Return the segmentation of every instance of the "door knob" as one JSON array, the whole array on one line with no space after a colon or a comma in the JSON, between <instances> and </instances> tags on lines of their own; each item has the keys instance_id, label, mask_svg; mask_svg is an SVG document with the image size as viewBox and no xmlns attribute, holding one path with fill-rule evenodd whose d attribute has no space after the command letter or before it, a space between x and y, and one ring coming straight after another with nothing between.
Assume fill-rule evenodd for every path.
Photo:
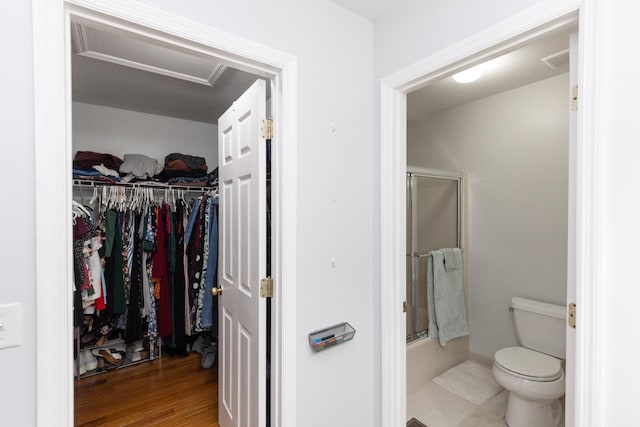
<instances>
[{"instance_id":1,"label":"door knob","mask_svg":"<svg viewBox=\"0 0 640 427\"><path fill-rule=\"evenodd\" d=\"M215 287L210 290L212 296L217 296L223 292L223 287L221 286L217 287Z\"/></svg>"}]
</instances>

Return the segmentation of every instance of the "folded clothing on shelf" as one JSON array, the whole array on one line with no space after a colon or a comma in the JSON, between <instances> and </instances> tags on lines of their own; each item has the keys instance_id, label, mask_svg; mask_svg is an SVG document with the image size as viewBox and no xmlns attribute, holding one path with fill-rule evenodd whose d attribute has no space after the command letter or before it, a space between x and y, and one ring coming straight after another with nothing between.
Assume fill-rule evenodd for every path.
<instances>
[{"instance_id":1,"label":"folded clothing on shelf","mask_svg":"<svg viewBox=\"0 0 640 427\"><path fill-rule=\"evenodd\" d=\"M124 154L124 161L118 169L120 173L127 174L133 174L136 178L143 179L152 178L162 170L157 160L141 154Z\"/></svg>"},{"instance_id":2,"label":"folded clothing on shelf","mask_svg":"<svg viewBox=\"0 0 640 427\"><path fill-rule=\"evenodd\" d=\"M73 168L76 169L90 170L95 166L102 165L107 168L118 171L123 162L123 160L116 156L109 154L90 151L78 151L75 155L73 161Z\"/></svg>"},{"instance_id":3,"label":"folded clothing on shelf","mask_svg":"<svg viewBox=\"0 0 640 427\"><path fill-rule=\"evenodd\" d=\"M206 161L203 157L183 154L179 153L171 153L165 157L165 161L164 168L175 171L184 171L201 170L206 173L207 169Z\"/></svg>"}]
</instances>

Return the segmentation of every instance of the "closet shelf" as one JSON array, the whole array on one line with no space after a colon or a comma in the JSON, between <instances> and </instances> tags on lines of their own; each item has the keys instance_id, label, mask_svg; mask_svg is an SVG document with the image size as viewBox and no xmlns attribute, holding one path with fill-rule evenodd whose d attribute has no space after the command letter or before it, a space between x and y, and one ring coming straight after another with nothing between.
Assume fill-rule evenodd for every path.
<instances>
[{"instance_id":1,"label":"closet shelf","mask_svg":"<svg viewBox=\"0 0 640 427\"><path fill-rule=\"evenodd\" d=\"M217 186L207 186L185 185L173 184L150 181L142 181L130 183L111 182L103 181L98 181L78 179L73 179L73 184L74 188L79 188L88 187L88 188L109 186L107 187L136 188L148 188L156 190L181 190L191 192L205 193L217 189Z\"/></svg>"},{"instance_id":2,"label":"closet shelf","mask_svg":"<svg viewBox=\"0 0 640 427\"><path fill-rule=\"evenodd\" d=\"M141 359L136 361L132 361L128 359L126 359L119 365L107 368L99 368L91 370L77 376L78 381L79 380L96 375L107 373L113 371L148 362L161 359L161 355L157 355L152 359L149 357Z\"/></svg>"},{"instance_id":3,"label":"closet shelf","mask_svg":"<svg viewBox=\"0 0 640 427\"><path fill-rule=\"evenodd\" d=\"M123 344L124 343L124 339L120 338L115 338L117 339L111 339L106 341L104 344L100 345L93 344L88 346L80 346L80 351L88 351L99 348L105 348L111 346L115 346L119 344Z\"/></svg>"},{"instance_id":4,"label":"closet shelf","mask_svg":"<svg viewBox=\"0 0 640 427\"><path fill-rule=\"evenodd\" d=\"M79 380L86 377L109 372L113 370L135 365L157 359L161 359L161 348L157 344L153 359L149 357L143 358L134 361L128 358L129 357L128 347L123 337L109 339L103 344L99 345L93 344L83 347L80 344L80 328L75 327L75 335L74 342L77 356L74 361L75 366L74 369L76 379ZM93 351L99 349L107 349L109 348L116 349L127 355L121 365L93 369L84 373L80 374L81 353L89 353L93 355ZM145 336L145 340L149 338Z\"/></svg>"}]
</instances>

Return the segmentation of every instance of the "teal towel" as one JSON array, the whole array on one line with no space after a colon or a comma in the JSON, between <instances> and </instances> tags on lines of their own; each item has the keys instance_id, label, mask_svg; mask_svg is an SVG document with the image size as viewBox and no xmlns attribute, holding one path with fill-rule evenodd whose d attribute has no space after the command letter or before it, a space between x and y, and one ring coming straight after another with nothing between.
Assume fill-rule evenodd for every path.
<instances>
[{"instance_id":1,"label":"teal towel","mask_svg":"<svg viewBox=\"0 0 640 427\"><path fill-rule=\"evenodd\" d=\"M464 300L463 271L460 267L448 270L445 267L445 258L442 250L431 251L428 260L427 285L429 317L429 337L438 337L440 345L444 347L449 340L459 337L469 335L469 331L466 316Z\"/></svg>"},{"instance_id":2,"label":"teal towel","mask_svg":"<svg viewBox=\"0 0 640 427\"><path fill-rule=\"evenodd\" d=\"M455 269L458 269L462 267L462 253L461 249L457 248L445 248L441 250L444 257L444 261L445 267L447 271Z\"/></svg>"},{"instance_id":3,"label":"teal towel","mask_svg":"<svg viewBox=\"0 0 640 427\"><path fill-rule=\"evenodd\" d=\"M428 317L428 336L432 338L438 337L438 330L436 321L434 300L433 265L433 251L427 258L427 295Z\"/></svg>"}]
</instances>

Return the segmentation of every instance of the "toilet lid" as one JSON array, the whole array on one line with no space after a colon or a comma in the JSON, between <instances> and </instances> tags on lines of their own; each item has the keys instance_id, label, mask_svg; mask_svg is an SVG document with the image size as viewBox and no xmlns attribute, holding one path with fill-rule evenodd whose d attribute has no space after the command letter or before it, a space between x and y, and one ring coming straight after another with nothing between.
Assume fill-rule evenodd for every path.
<instances>
[{"instance_id":1,"label":"toilet lid","mask_svg":"<svg viewBox=\"0 0 640 427\"><path fill-rule=\"evenodd\" d=\"M522 347L510 347L499 350L495 354L495 362L504 368L517 374L542 380L552 380L560 376L561 372L561 361L554 357Z\"/></svg>"}]
</instances>

